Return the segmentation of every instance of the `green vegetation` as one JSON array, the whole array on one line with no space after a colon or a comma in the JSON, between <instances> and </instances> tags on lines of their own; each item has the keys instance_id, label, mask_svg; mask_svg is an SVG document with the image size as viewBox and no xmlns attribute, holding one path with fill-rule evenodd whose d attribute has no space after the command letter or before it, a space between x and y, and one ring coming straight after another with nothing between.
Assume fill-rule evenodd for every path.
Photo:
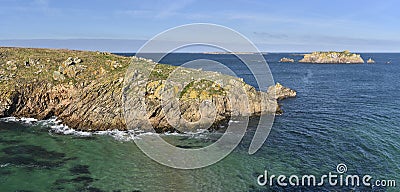
<instances>
[{"instance_id":1,"label":"green vegetation","mask_svg":"<svg viewBox=\"0 0 400 192\"><path fill-rule=\"evenodd\" d=\"M133 62L140 63L146 66L150 64L148 60L144 59L139 59L133 60L128 57L118 56L110 53L100 52L80 51L61 49L50 49L10 48L0 47L0 89L5 90L16 89L19 85L23 85L35 83L49 84L53 85L84 86L94 81L109 82L123 78L128 67ZM180 98L189 99L208 99L216 95L225 95L224 91L219 85L207 80L194 80L185 86L180 94ZM163 64L156 64L150 75L148 85L153 86L148 91L147 95L159 94L160 88L169 76L177 67ZM188 73L192 73L189 69ZM159 96L155 95L156 99Z\"/></svg>"},{"instance_id":2,"label":"green vegetation","mask_svg":"<svg viewBox=\"0 0 400 192\"><path fill-rule=\"evenodd\" d=\"M209 80L201 79L199 80L194 80L188 83L182 90L179 94L179 98L184 100L193 99L200 99L200 101L210 99L214 96L221 96L226 95L225 90L219 85ZM161 88L164 88L164 81L168 79L169 75L179 67L169 65L161 64L156 64L153 70L150 75L149 81L147 85L147 92L148 96L157 98L160 97L159 92ZM177 92L179 87L174 87Z\"/></svg>"},{"instance_id":3,"label":"green vegetation","mask_svg":"<svg viewBox=\"0 0 400 192\"><path fill-rule=\"evenodd\" d=\"M226 95L226 93L224 89L219 85L209 80L202 79L198 81L193 81L188 84L188 85L184 87L180 94L180 98L185 100L186 99L197 99L204 100L211 99L213 96L217 96Z\"/></svg>"},{"instance_id":4,"label":"green vegetation","mask_svg":"<svg viewBox=\"0 0 400 192\"><path fill-rule=\"evenodd\" d=\"M154 68L150 75L150 81L162 80L166 80L173 70L175 70L177 67L169 65L161 64L157 64Z\"/></svg>"},{"instance_id":5,"label":"green vegetation","mask_svg":"<svg viewBox=\"0 0 400 192\"><path fill-rule=\"evenodd\" d=\"M93 80L105 78L116 79L123 76L123 73L130 62L130 58L114 55L107 53L82 51L78 51L59 49L60 50L50 49L40 49L18 48L0 48L0 88L5 89L15 85L20 84L39 82L50 83L54 85L61 84L65 84L76 85L83 82L89 82ZM65 79L61 80L56 80L52 78L55 71L59 71L60 67L65 63L68 58L79 58L81 61L80 65L85 67L73 77L65 75ZM120 67L115 68L110 65L110 61L115 61L121 64Z\"/></svg>"}]
</instances>

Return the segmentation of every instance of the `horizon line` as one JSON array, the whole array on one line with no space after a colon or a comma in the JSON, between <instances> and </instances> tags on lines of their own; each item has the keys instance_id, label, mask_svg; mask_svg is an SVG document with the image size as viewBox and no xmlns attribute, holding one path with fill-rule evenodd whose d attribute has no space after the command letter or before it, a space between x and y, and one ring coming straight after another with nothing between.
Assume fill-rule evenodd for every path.
<instances>
[{"instance_id":1,"label":"horizon line","mask_svg":"<svg viewBox=\"0 0 400 192\"><path fill-rule=\"evenodd\" d=\"M184 52L173 52L167 54L216 54L214 55L221 54L254 54L258 53L265 54L271 53L278 54L304 54L316 52L330 52L328 51L320 51L316 50L318 51L271 51L249 52L245 52L247 51L239 52L216 52L214 51L210 52L198 51L188 52L190 51ZM107 52L115 54L135 54L139 52L135 51L131 52L125 51L108 51L90 50L80 49L66 48L40 47L18 46L6 46L0 45L0 48L17 48L38 49L43 49L62 50L81 51L98 52L96 51L103 52ZM369 51L355 52L351 51L352 53L365 54L372 54L376 53L383 54L387 53L390 54L400 54L400 52L382 51L377 51L373 52ZM145 53L141 53L144 54L159 54L162 52L147 52ZM341 52L346 50L335 51L337 50L332 50L330 51L337 52Z\"/></svg>"},{"instance_id":2,"label":"horizon line","mask_svg":"<svg viewBox=\"0 0 400 192\"><path fill-rule=\"evenodd\" d=\"M121 53L135 53L149 40L141 39L106 38L40 38L22 39L17 38L13 39L0 39L0 47L5 47L37 48L62 49L66 49L88 51L101 51ZM285 43L279 44L268 44L260 42L261 43L254 43L262 53L308 53L318 51L336 51L338 52L346 50L356 53L400 53L400 50L395 50L385 49L381 50L367 49L362 50L362 47L340 48L332 46L332 49L324 45L317 49L318 45L311 44L303 46L308 48L301 49L301 45L297 45ZM212 51L198 49L193 51L184 51L178 53L193 53L216 52L227 53L223 51ZM98 42L98 44L91 45L72 41L89 41ZM120 46L115 43L108 44L106 41L118 41L120 42L127 41ZM56 44L58 40L63 42L63 44ZM277 48L274 50L274 45ZM246 51L238 51L241 52L248 52ZM41 41L47 41L45 42L39 42Z\"/></svg>"}]
</instances>

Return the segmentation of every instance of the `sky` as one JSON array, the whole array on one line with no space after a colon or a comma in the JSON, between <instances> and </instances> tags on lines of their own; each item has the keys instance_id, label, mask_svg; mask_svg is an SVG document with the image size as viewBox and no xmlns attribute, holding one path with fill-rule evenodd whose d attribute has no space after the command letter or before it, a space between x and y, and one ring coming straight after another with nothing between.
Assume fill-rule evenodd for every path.
<instances>
[{"instance_id":1,"label":"sky","mask_svg":"<svg viewBox=\"0 0 400 192\"><path fill-rule=\"evenodd\" d=\"M57 0L0 0L0 46L42 47L80 49L122 52L134 52L149 39L158 34L173 27L193 23L212 23L225 26L237 31L252 41L261 51L270 52L301 52L329 50L349 50L357 52L400 52L400 1L394 0L377 1L355 0L334 0L330 1L312 0L294 0L290 1L266 0L253 1L249 0L212 1L200 0L156 0L152 1L138 0L71 0L67 1Z\"/></svg>"}]
</instances>

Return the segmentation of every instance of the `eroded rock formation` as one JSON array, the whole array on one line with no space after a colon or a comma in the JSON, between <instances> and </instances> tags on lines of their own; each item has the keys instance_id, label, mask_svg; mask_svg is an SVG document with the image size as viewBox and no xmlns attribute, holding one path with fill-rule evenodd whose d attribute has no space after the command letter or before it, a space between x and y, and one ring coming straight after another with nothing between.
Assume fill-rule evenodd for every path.
<instances>
[{"instance_id":1,"label":"eroded rock formation","mask_svg":"<svg viewBox=\"0 0 400 192\"><path fill-rule=\"evenodd\" d=\"M176 72L176 67L154 63L148 60L134 57L130 58L93 52L62 50L34 49L0 48L0 52L4 57L0 59L0 69L6 71L3 73L14 73L15 77L0 81L0 117L14 116L19 117L31 117L39 119L46 119L56 115L65 124L72 128L88 131L115 129L124 130L128 129L126 119L137 128L141 128L144 120L148 120L158 132L173 131L175 126L180 125L184 122L194 122L187 129L197 129L199 124L194 123L202 119L206 121L211 120L211 128L218 128L221 123L226 123L231 115L255 115L263 113L273 113L281 111L277 101L284 98L297 96L295 92L278 84L269 88L268 93L260 92L240 79L216 73L183 68ZM37 60L35 64L28 67L23 67L23 62L27 57ZM165 78L174 70L181 80ZM143 74L154 67L147 78ZM135 118L126 118L128 114L134 114ZM129 64L134 67L126 74ZM53 78L56 71L60 74L57 78ZM74 66L69 70L65 71L69 66ZM6 69L11 65L14 69ZM36 73L39 68L42 73ZM168 111L174 114L172 118ZM13 63L7 63L10 59ZM131 81L125 81L127 77ZM262 103L261 98L266 102Z\"/></svg>"}]
</instances>

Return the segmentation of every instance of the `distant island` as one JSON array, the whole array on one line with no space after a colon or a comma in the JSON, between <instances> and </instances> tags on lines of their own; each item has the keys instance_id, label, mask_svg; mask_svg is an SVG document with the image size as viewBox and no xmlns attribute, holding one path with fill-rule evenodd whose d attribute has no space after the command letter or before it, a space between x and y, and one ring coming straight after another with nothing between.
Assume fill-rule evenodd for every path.
<instances>
[{"instance_id":1,"label":"distant island","mask_svg":"<svg viewBox=\"0 0 400 192\"><path fill-rule=\"evenodd\" d=\"M298 62L305 63L311 63L332 64L361 64L365 63L360 54L350 53L352 52L345 50L347 51L339 52L332 51L326 52L314 52L309 54L305 54L303 59L302 59Z\"/></svg>"}]
</instances>

